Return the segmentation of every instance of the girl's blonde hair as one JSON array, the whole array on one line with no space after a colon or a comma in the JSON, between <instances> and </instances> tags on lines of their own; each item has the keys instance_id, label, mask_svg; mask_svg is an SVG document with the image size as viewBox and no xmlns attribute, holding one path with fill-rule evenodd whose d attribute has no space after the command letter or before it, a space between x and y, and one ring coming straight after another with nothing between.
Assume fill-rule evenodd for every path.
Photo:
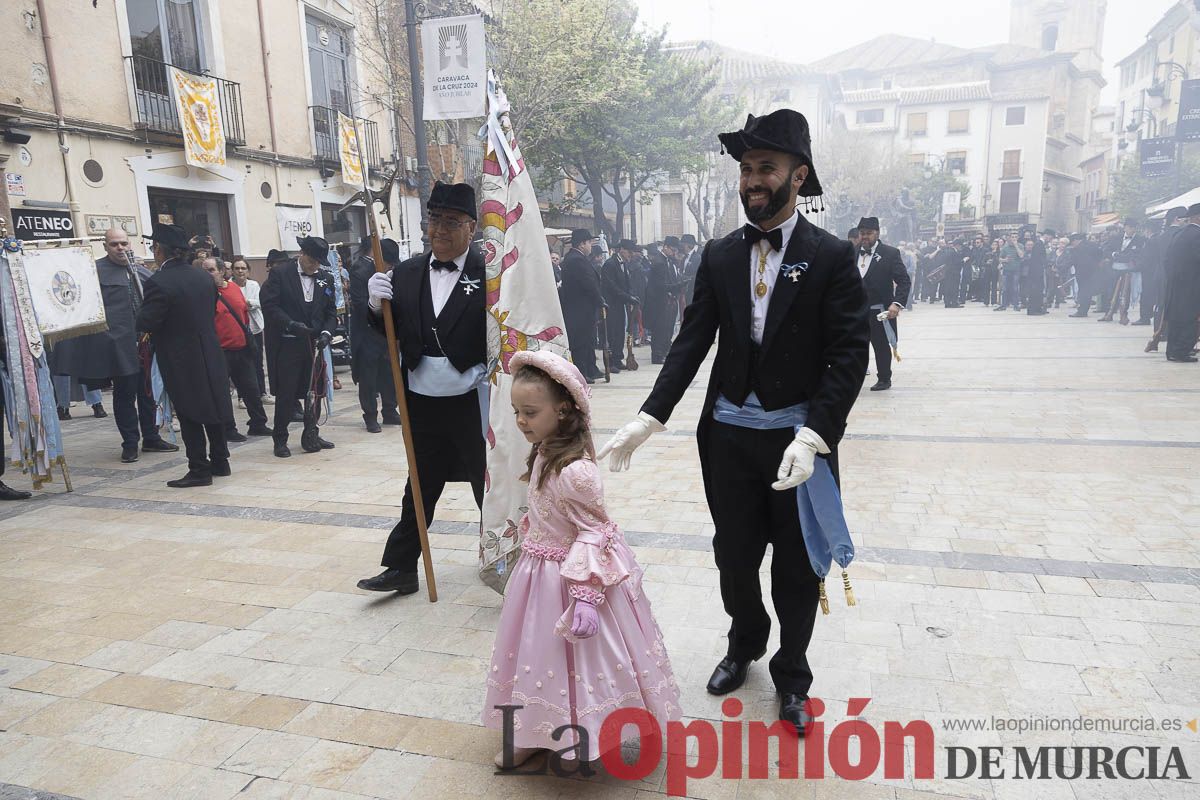
<instances>
[{"instance_id":1,"label":"girl's blonde hair","mask_svg":"<svg viewBox=\"0 0 1200 800\"><path fill-rule=\"evenodd\" d=\"M548 473L558 475L568 465L583 458L594 459L595 453L590 430L582 412L577 407L569 391L544 371L527 363L514 374L514 383L524 381L538 383L544 387L556 405L565 404L564 415L559 421L556 433L542 442L533 445L527 460L527 469L520 479L527 482L533 480L533 466L539 451L544 459L543 469L536 477L536 487L540 489Z\"/></svg>"}]
</instances>

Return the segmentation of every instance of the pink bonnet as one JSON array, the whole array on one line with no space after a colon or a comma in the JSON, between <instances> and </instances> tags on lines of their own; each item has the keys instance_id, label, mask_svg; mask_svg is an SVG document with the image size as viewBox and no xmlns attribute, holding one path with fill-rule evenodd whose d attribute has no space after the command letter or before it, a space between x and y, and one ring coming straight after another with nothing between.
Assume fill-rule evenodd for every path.
<instances>
[{"instance_id":1,"label":"pink bonnet","mask_svg":"<svg viewBox=\"0 0 1200 800\"><path fill-rule=\"evenodd\" d=\"M541 370L546 373L555 381L567 389L586 422L590 423L590 389L578 368L560 356L546 350L522 350L512 355L509 364L509 372L515 375L522 366L528 365Z\"/></svg>"}]
</instances>

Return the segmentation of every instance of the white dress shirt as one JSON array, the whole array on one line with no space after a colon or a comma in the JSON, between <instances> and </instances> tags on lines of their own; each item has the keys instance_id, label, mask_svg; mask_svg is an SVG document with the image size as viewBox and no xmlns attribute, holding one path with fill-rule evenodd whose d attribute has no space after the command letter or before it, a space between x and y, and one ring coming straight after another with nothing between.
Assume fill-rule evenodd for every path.
<instances>
[{"instance_id":1,"label":"white dress shirt","mask_svg":"<svg viewBox=\"0 0 1200 800\"><path fill-rule=\"evenodd\" d=\"M435 316L439 315L445 306L456 284L461 279L469 249L453 260L456 270L435 270L432 266L433 259L431 255L429 271L430 287L433 310Z\"/></svg>"},{"instance_id":2,"label":"white dress shirt","mask_svg":"<svg viewBox=\"0 0 1200 800\"><path fill-rule=\"evenodd\" d=\"M305 303L309 303L313 301L315 293L315 283L316 275L307 275L298 263L297 270L299 275Z\"/></svg>"},{"instance_id":3,"label":"white dress shirt","mask_svg":"<svg viewBox=\"0 0 1200 800\"><path fill-rule=\"evenodd\" d=\"M777 227L782 233L783 248L779 251L774 251L765 239L750 249L750 299L752 304L751 325L751 337L756 344L761 344L770 300L789 241L798 221L799 210ZM761 298L756 295L755 288L760 279L758 270L761 248L765 248L768 253L764 272L761 278L768 288L766 294ZM754 227L760 227L750 223Z\"/></svg>"},{"instance_id":4,"label":"white dress shirt","mask_svg":"<svg viewBox=\"0 0 1200 800\"><path fill-rule=\"evenodd\" d=\"M246 285L241 287L247 305L249 320L249 328L252 334L256 335L263 332L264 326L264 318L260 300L261 285L253 279L247 279Z\"/></svg>"},{"instance_id":5,"label":"white dress shirt","mask_svg":"<svg viewBox=\"0 0 1200 800\"><path fill-rule=\"evenodd\" d=\"M868 252L860 252L858 255L858 267L861 277L864 277L869 269L877 247L878 241L872 246Z\"/></svg>"}]
</instances>

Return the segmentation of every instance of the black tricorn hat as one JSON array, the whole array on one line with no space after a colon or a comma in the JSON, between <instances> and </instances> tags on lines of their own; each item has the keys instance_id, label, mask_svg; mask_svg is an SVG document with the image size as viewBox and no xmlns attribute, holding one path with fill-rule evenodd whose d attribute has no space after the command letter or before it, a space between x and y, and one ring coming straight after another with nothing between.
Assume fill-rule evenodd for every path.
<instances>
[{"instance_id":1,"label":"black tricorn hat","mask_svg":"<svg viewBox=\"0 0 1200 800\"><path fill-rule=\"evenodd\" d=\"M622 250L636 251L640 249L640 246L630 239L620 239L616 245L615 249Z\"/></svg>"},{"instance_id":2,"label":"black tricorn hat","mask_svg":"<svg viewBox=\"0 0 1200 800\"><path fill-rule=\"evenodd\" d=\"M679 248L681 244L680 239L675 236L665 236L662 243L664 247L665 246L675 248Z\"/></svg>"},{"instance_id":3,"label":"black tricorn hat","mask_svg":"<svg viewBox=\"0 0 1200 800\"><path fill-rule=\"evenodd\" d=\"M466 183L448 184L438 181L433 187L427 205L428 210L440 209L458 211L468 215L474 220L478 220L475 189Z\"/></svg>"},{"instance_id":4,"label":"black tricorn hat","mask_svg":"<svg viewBox=\"0 0 1200 800\"><path fill-rule=\"evenodd\" d=\"M1196 203L1188 207L1183 215L1189 218L1194 217L1200 215L1200 203Z\"/></svg>"},{"instance_id":5,"label":"black tricorn hat","mask_svg":"<svg viewBox=\"0 0 1200 800\"><path fill-rule=\"evenodd\" d=\"M284 252L277 249L270 249L266 257L266 263L270 264L289 260L288 255Z\"/></svg>"},{"instance_id":6,"label":"black tricorn hat","mask_svg":"<svg viewBox=\"0 0 1200 800\"><path fill-rule=\"evenodd\" d=\"M170 248L181 250L189 249L189 239L183 228L179 225L153 222L151 236L143 236L143 238Z\"/></svg>"},{"instance_id":7,"label":"black tricorn hat","mask_svg":"<svg viewBox=\"0 0 1200 800\"><path fill-rule=\"evenodd\" d=\"M784 108L758 118L750 113L742 130L718 134L722 147L736 160L740 162L746 151L762 149L786 153L799 157L808 168L809 172L798 192L801 197L816 197L823 193L816 174L811 151L811 136L806 118L799 112Z\"/></svg>"},{"instance_id":8,"label":"black tricorn hat","mask_svg":"<svg viewBox=\"0 0 1200 800\"><path fill-rule=\"evenodd\" d=\"M877 217L861 217L857 225L857 229L861 231L864 230L880 231L880 226L879 221Z\"/></svg>"},{"instance_id":9,"label":"black tricorn hat","mask_svg":"<svg viewBox=\"0 0 1200 800\"><path fill-rule=\"evenodd\" d=\"M391 264L398 264L400 261L400 253L398 243L394 240L387 238L380 240L380 248L382 257L385 262Z\"/></svg>"},{"instance_id":10,"label":"black tricorn hat","mask_svg":"<svg viewBox=\"0 0 1200 800\"><path fill-rule=\"evenodd\" d=\"M325 239L319 237L308 236L297 239L300 251L324 265L328 256L329 246Z\"/></svg>"},{"instance_id":11,"label":"black tricorn hat","mask_svg":"<svg viewBox=\"0 0 1200 800\"><path fill-rule=\"evenodd\" d=\"M570 240L572 246L593 241L597 238L591 231L585 228L581 228L572 230Z\"/></svg>"},{"instance_id":12,"label":"black tricorn hat","mask_svg":"<svg viewBox=\"0 0 1200 800\"><path fill-rule=\"evenodd\" d=\"M698 243L696 238L693 234L689 233L684 233L680 238L681 243L686 245L689 244L694 245Z\"/></svg>"}]
</instances>

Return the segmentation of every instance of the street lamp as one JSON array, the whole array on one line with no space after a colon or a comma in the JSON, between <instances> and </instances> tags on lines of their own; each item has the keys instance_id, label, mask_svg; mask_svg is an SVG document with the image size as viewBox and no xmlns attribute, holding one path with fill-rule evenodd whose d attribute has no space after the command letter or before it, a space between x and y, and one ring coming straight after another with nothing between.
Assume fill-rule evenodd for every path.
<instances>
[{"instance_id":1,"label":"street lamp","mask_svg":"<svg viewBox=\"0 0 1200 800\"><path fill-rule=\"evenodd\" d=\"M1178 76L1185 80L1189 79L1188 71L1184 66L1172 61L1161 61L1156 63L1152 75L1153 84L1145 91L1147 95L1158 98L1164 97L1167 88L1173 76ZM1157 80L1158 67L1168 67L1165 79L1161 82Z\"/></svg>"},{"instance_id":2,"label":"street lamp","mask_svg":"<svg viewBox=\"0 0 1200 800\"><path fill-rule=\"evenodd\" d=\"M1143 107L1131 110L1131 119L1126 128L1126 132L1133 133L1139 131L1143 120L1148 120L1151 124L1151 138L1157 136L1158 128L1158 121L1155 115L1149 110Z\"/></svg>"}]
</instances>

